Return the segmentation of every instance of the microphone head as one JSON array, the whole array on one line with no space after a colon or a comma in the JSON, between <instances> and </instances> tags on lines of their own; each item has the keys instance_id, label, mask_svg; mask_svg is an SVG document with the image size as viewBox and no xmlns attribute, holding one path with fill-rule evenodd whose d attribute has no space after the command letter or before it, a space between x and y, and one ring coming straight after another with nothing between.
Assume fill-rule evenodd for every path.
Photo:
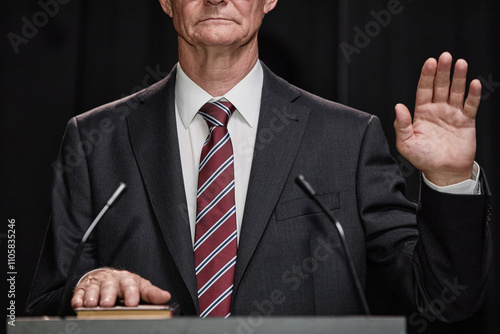
<instances>
[{"instance_id":1,"label":"microphone head","mask_svg":"<svg viewBox=\"0 0 500 334\"><path fill-rule=\"evenodd\" d=\"M119 186L109 200L108 199L107 205L110 206L113 204L118 197L124 190L126 188L126 184L122 182L121 181Z\"/></svg>"},{"instance_id":2,"label":"microphone head","mask_svg":"<svg viewBox=\"0 0 500 334\"><path fill-rule=\"evenodd\" d=\"M317 194L310 184L306 181L304 176L302 175L298 175L295 179L295 181L308 196L313 197Z\"/></svg>"}]
</instances>

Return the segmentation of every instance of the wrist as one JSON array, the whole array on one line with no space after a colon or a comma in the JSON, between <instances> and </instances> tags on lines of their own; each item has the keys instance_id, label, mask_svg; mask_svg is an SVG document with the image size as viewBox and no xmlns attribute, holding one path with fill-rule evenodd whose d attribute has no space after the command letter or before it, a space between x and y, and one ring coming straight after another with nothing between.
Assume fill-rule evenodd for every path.
<instances>
[{"instance_id":1,"label":"wrist","mask_svg":"<svg viewBox=\"0 0 500 334\"><path fill-rule=\"evenodd\" d=\"M438 186L443 187L460 183L464 181L469 180L473 178L473 167L467 172L462 172L458 173L454 172L422 172L427 180Z\"/></svg>"}]
</instances>

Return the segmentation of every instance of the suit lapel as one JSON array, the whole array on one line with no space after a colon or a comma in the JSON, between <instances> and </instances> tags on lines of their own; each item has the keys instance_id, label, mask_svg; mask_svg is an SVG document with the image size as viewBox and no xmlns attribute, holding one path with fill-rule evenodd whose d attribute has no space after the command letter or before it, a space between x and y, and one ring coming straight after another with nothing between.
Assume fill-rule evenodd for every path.
<instances>
[{"instance_id":1,"label":"suit lapel","mask_svg":"<svg viewBox=\"0 0 500 334\"><path fill-rule=\"evenodd\" d=\"M291 88L291 86L274 75L264 65L264 83L255 149L241 231L233 290L236 295L239 283L253 255L261 237L273 212L287 180L304 134L310 110L306 108L293 103L300 96L299 92Z\"/></svg>"},{"instance_id":2,"label":"suit lapel","mask_svg":"<svg viewBox=\"0 0 500 334\"><path fill-rule=\"evenodd\" d=\"M198 302L192 243L187 208L176 126L175 107L175 79L176 73L174 69L168 77L138 95L142 103L139 107L128 114L127 120L132 148L144 182L155 215L166 243L174 261L190 293L196 308L198 308Z\"/></svg>"}]
</instances>

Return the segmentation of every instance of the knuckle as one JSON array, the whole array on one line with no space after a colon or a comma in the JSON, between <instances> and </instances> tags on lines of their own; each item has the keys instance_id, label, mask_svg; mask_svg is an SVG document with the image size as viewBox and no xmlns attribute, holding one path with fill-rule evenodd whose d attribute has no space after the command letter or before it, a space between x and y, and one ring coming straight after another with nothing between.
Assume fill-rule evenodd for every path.
<instances>
[{"instance_id":1,"label":"knuckle","mask_svg":"<svg viewBox=\"0 0 500 334\"><path fill-rule=\"evenodd\" d=\"M139 287L137 285L133 284L131 285L127 285L123 287L123 292L129 295L131 294L135 294L139 292Z\"/></svg>"},{"instance_id":2,"label":"knuckle","mask_svg":"<svg viewBox=\"0 0 500 334\"><path fill-rule=\"evenodd\" d=\"M120 280L120 285L129 289L132 288L136 288L138 285L138 283L134 278L130 277L126 277Z\"/></svg>"},{"instance_id":3,"label":"knuckle","mask_svg":"<svg viewBox=\"0 0 500 334\"><path fill-rule=\"evenodd\" d=\"M79 293L83 293L85 290L85 288L81 282L80 285L76 286L73 291L74 294Z\"/></svg>"},{"instance_id":4,"label":"knuckle","mask_svg":"<svg viewBox=\"0 0 500 334\"><path fill-rule=\"evenodd\" d=\"M104 270L106 271L103 271L100 275L101 280L110 280L114 278L113 272L108 270Z\"/></svg>"}]
</instances>

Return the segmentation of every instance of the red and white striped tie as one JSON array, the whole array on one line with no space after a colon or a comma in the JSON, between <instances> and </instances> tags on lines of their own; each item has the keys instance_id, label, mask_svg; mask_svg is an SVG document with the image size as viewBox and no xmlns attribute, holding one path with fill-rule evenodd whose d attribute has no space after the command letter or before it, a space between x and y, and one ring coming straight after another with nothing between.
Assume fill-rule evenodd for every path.
<instances>
[{"instance_id":1,"label":"red and white striped tie","mask_svg":"<svg viewBox=\"0 0 500 334\"><path fill-rule=\"evenodd\" d=\"M208 316L229 317L230 309L237 249L236 213L235 204L234 161L232 145L227 126L230 117L236 108L230 102L209 102L202 107L199 112L205 119L209 127L209 135L203 146L200 161L197 200L197 209L194 252L200 313L201 319Z\"/></svg>"}]
</instances>

